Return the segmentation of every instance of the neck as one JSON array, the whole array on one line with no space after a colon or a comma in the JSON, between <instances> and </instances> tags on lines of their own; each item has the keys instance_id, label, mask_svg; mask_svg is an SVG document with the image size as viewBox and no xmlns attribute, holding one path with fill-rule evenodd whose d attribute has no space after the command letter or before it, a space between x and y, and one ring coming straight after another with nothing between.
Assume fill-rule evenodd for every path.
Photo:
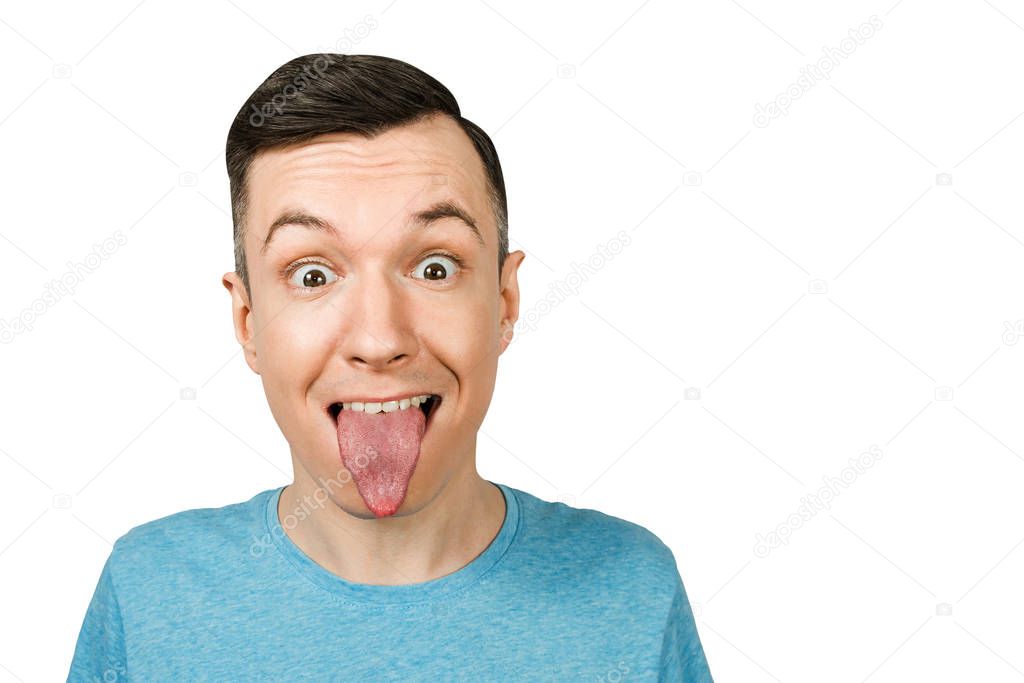
<instances>
[{"instance_id":1,"label":"neck","mask_svg":"<svg viewBox=\"0 0 1024 683\"><path fill-rule=\"evenodd\" d=\"M296 466L296 480L282 491L277 514L287 535L311 560L349 582L382 585L399 585L424 582L442 577L464 567L485 550L500 530L505 514L505 504L501 491L494 485L480 477L474 467L453 477L420 509L405 515L376 519L361 519L349 514L328 497L322 505L304 505L303 501L324 500L325 491L306 475L302 468ZM299 508L307 510L306 517L296 524L284 524L283 520Z\"/></svg>"}]
</instances>

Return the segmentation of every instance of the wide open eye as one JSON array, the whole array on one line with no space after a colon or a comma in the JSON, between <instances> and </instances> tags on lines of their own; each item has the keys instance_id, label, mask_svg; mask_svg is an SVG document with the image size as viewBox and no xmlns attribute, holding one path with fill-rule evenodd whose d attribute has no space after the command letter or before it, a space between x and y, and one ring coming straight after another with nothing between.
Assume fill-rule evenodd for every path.
<instances>
[{"instance_id":1,"label":"wide open eye","mask_svg":"<svg viewBox=\"0 0 1024 683\"><path fill-rule=\"evenodd\" d=\"M421 260L417 265L413 272L413 277L430 281L441 281L452 278L459 270L459 264L455 259L449 256L441 254L433 254Z\"/></svg>"},{"instance_id":2,"label":"wide open eye","mask_svg":"<svg viewBox=\"0 0 1024 683\"><path fill-rule=\"evenodd\" d=\"M298 265L292 272L289 277L289 282L297 287L308 289L322 287L337 280L337 275L327 266L321 263L312 262Z\"/></svg>"}]
</instances>

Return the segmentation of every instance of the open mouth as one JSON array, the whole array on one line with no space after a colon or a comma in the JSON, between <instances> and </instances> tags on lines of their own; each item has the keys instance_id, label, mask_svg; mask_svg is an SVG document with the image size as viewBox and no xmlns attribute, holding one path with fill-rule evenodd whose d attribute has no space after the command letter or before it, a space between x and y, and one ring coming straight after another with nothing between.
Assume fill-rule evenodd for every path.
<instances>
[{"instance_id":1,"label":"open mouth","mask_svg":"<svg viewBox=\"0 0 1024 683\"><path fill-rule=\"evenodd\" d=\"M430 426L430 419L441 401L441 396L434 394L424 394L414 397L407 397L399 400L374 403L353 402L349 403L335 402L328 407L328 411L337 426L338 417L342 410L352 410L373 413L379 413L392 412L396 410L421 410L426 418L426 426Z\"/></svg>"}]
</instances>

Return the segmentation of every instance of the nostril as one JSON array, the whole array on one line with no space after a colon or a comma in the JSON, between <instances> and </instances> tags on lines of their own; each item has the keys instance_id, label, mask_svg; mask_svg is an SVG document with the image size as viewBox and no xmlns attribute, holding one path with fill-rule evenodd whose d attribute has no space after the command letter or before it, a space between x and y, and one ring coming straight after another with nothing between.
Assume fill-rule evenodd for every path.
<instances>
[{"instance_id":1,"label":"nostril","mask_svg":"<svg viewBox=\"0 0 1024 683\"><path fill-rule=\"evenodd\" d=\"M362 357L353 355L351 358L352 363L360 366L369 367L380 367L400 363L407 360L408 354L403 353L393 357L385 362L381 357L370 356Z\"/></svg>"}]
</instances>

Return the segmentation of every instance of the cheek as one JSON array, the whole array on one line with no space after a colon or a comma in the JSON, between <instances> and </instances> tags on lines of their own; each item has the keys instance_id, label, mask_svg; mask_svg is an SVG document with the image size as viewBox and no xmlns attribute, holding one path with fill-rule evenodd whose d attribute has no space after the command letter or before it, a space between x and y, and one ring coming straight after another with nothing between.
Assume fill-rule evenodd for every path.
<instances>
[{"instance_id":1,"label":"cheek","mask_svg":"<svg viewBox=\"0 0 1024 683\"><path fill-rule=\"evenodd\" d=\"M448 302L443 306L431 307L429 315L423 318L424 335L444 363L459 375L479 371L487 366L487 357L496 355L500 332L497 321L497 304L476 294Z\"/></svg>"},{"instance_id":2,"label":"cheek","mask_svg":"<svg viewBox=\"0 0 1024 683\"><path fill-rule=\"evenodd\" d=\"M455 419L468 433L475 433L481 423L489 405L494 388L500 337L497 302L475 292L475 295L433 310L430 321L428 345L441 363L454 373L457 384L458 400Z\"/></svg>"},{"instance_id":3,"label":"cheek","mask_svg":"<svg viewBox=\"0 0 1024 683\"><path fill-rule=\"evenodd\" d=\"M258 316L258 330L256 348L260 364L261 376L267 391L268 400L275 415L284 415L289 410L294 410L296 399L303 401L306 389L316 377L318 365L329 344L328 335L316 333L316 319L301 307L292 306L284 308L271 308L268 314Z\"/></svg>"}]
</instances>

